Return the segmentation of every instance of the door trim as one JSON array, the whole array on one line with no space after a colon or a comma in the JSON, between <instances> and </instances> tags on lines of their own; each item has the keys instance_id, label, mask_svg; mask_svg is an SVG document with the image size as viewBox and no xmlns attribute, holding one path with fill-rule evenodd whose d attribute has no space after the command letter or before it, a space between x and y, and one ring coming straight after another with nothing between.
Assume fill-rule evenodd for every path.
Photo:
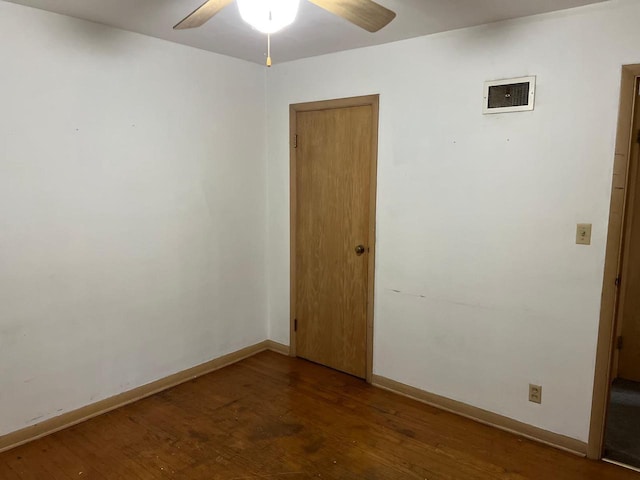
<instances>
[{"instance_id":1,"label":"door trim","mask_svg":"<svg viewBox=\"0 0 640 480\"><path fill-rule=\"evenodd\" d=\"M368 245L369 249L368 260L367 310L366 319L367 323L366 354L366 382L371 383L373 379L373 343L374 309L375 253L376 225L377 173L378 139L379 105L379 95L372 95L294 104L290 104L290 356L297 356L296 347L296 335L294 323L296 316L296 222L297 195L296 186L296 150L295 146L296 136L297 112L303 112L364 106L372 106L372 142L370 167L369 231Z\"/></svg>"},{"instance_id":2,"label":"door trim","mask_svg":"<svg viewBox=\"0 0 640 480\"><path fill-rule=\"evenodd\" d=\"M636 78L640 76L640 64L623 66L620 96L620 103L614 161L610 212L605 259L600 318L597 345L591 417L587 454L588 458L598 460L603 457L604 439L606 416L609 400L613 361L615 336L617 329L617 317L619 290L616 280L621 271L624 229L629 182L628 178L634 118L634 101L636 94Z\"/></svg>"}]
</instances>

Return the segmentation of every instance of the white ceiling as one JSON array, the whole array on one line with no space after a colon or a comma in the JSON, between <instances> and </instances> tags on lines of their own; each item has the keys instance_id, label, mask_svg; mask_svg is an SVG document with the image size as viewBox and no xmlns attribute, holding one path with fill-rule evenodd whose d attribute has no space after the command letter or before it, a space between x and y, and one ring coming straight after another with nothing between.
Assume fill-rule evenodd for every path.
<instances>
[{"instance_id":1,"label":"white ceiling","mask_svg":"<svg viewBox=\"0 0 640 480\"><path fill-rule=\"evenodd\" d=\"M597 3L605 0L376 0L381 4L395 11L398 17L388 26L376 34L369 33L303 0L295 23L272 38L274 64L338 51L379 44L491 22ZM173 31L172 26L200 5L205 0L9 0L14 2L100 23L168 40L259 63L265 62L266 37L252 29L240 19L236 4L231 4L200 29Z\"/></svg>"}]
</instances>

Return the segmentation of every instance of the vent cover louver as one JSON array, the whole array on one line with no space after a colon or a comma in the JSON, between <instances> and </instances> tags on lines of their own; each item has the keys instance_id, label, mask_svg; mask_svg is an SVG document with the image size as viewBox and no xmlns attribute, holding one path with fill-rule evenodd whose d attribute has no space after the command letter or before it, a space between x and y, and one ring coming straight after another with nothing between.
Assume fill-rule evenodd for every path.
<instances>
[{"instance_id":1,"label":"vent cover louver","mask_svg":"<svg viewBox=\"0 0 640 480\"><path fill-rule=\"evenodd\" d=\"M522 77L520 78L485 82L484 109L484 113L501 113L525 111L529 111L534 109L535 90L535 77Z\"/></svg>"}]
</instances>

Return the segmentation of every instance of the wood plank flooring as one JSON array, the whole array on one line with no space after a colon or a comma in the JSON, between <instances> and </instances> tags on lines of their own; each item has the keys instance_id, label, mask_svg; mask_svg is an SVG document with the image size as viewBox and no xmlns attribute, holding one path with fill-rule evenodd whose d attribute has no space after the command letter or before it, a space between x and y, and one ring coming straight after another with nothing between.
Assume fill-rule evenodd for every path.
<instances>
[{"instance_id":1,"label":"wood plank flooring","mask_svg":"<svg viewBox=\"0 0 640 480\"><path fill-rule=\"evenodd\" d=\"M357 379L311 363L266 351L244 361L19 448L0 454L0 480L131 479L283 480L318 479L522 480L640 480L640 475L615 466L583 459L456 416L370 386Z\"/></svg>"}]
</instances>

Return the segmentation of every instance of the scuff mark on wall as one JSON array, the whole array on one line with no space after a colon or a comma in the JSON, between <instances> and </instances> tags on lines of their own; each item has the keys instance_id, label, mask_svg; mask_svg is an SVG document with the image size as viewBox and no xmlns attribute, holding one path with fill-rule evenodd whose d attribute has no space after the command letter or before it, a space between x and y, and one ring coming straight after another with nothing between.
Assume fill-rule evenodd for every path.
<instances>
[{"instance_id":1,"label":"scuff mark on wall","mask_svg":"<svg viewBox=\"0 0 640 480\"><path fill-rule=\"evenodd\" d=\"M388 290L391 291L395 293L410 296L420 298L427 298L425 295L409 293L405 293L399 290L392 289Z\"/></svg>"}]
</instances>

